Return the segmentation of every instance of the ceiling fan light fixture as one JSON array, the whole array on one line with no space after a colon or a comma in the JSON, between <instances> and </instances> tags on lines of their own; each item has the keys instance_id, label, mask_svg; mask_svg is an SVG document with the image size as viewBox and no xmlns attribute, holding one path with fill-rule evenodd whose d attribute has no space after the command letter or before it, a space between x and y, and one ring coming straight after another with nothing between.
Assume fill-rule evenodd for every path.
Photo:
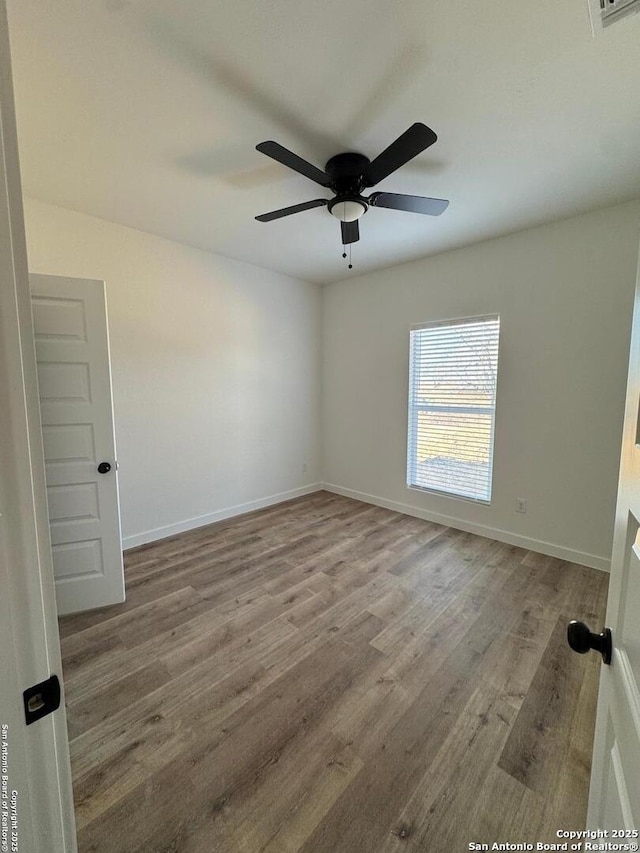
<instances>
[{"instance_id":1,"label":"ceiling fan light fixture","mask_svg":"<svg viewBox=\"0 0 640 853\"><path fill-rule=\"evenodd\" d=\"M353 222L360 218L367 210L367 206L365 202L357 199L341 199L329 204L329 212L336 218L344 222Z\"/></svg>"}]
</instances>

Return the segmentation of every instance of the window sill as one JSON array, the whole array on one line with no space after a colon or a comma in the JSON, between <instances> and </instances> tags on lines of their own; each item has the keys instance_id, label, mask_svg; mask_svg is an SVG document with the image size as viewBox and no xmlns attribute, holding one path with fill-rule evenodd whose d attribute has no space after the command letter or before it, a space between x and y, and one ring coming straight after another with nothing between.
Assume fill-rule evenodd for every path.
<instances>
[{"instance_id":1,"label":"window sill","mask_svg":"<svg viewBox=\"0 0 640 853\"><path fill-rule=\"evenodd\" d=\"M410 484L406 484L407 489L410 490L445 498L463 501L474 504L487 507L491 505L491 500L487 500L470 497L450 492L443 491L435 489L431 489Z\"/></svg>"}]
</instances>

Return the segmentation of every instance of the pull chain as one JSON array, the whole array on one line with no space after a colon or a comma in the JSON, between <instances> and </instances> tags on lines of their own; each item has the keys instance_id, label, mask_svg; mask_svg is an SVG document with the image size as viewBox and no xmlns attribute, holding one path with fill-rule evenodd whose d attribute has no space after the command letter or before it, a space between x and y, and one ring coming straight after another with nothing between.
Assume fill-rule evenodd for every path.
<instances>
[{"instance_id":1,"label":"pull chain","mask_svg":"<svg viewBox=\"0 0 640 853\"><path fill-rule=\"evenodd\" d=\"M352 244L349 244L349 260L348 269L353 269L351 259ZM346 246L343 242L343 249L342 258L347 260Z\"/></svg>"}]
</instances>

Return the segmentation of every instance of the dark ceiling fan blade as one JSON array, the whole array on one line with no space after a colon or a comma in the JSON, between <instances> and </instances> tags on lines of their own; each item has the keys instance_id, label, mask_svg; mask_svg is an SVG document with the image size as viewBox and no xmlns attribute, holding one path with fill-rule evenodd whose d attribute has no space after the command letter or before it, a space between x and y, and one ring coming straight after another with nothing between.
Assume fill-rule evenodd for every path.
<instances>
[{"instance_id":1,"label":"dark ceiling fan blade","mask_svg":"<svg viewBox=\"0 0 640 853\"><path fill-rule=\"evenodd\" d=\"M360 239L359 234L359 227L358 220L353 220L355 221L347 222L341 221L342 241L344 245L356 242Z\"/></svg>"},{"instance_id":2,"label":"dark ceiling fan blade","mask_svg":"<svg viewBox=\"0 0 640 853\"><path fill-rule=\"evenodd\" d=\"M323 186L329 186L331 182L331 178L323 171L314 166L274 141L265 141L257 145L256 149L260 152L283 164L289 168L318 183Z\"/></svg>"},{"instance_id":3,"label":"dark ceiling fan blade","mask_svg":"<svg viewBox=\"0 0 640 853\"><path fill-rule=\"evenodd\" d=\"M318 207L327 205L328 199L317 199L291 206L254 217L256 220L262 222L267 222L294 214Z\"/></svg>"},{"instance_id":4,"label":"dark ceiling fan blade","mask_svg":"<svg viewBox=\"0 0 640 853\"><path fill-rule=\"evenodd\" d=\"M411 212L433 216L437 216L441 214L445 211L449 204L448 200L401 194L377 192L371 195L368 200L370 205L378 207Z\"/></svg>"},{"instance_id":5,"label":"dark ceiling fan blade","mask_svg":"<svg viewBox=\"0 0 640 853\"><path fill-rule=\"evenodd\" d=\"M367 166L364 172L365 186L370 187L375 185L437 141L437 136L433 130L421 123L415 123L393 142Z\"/></svg>"}]
</instances>

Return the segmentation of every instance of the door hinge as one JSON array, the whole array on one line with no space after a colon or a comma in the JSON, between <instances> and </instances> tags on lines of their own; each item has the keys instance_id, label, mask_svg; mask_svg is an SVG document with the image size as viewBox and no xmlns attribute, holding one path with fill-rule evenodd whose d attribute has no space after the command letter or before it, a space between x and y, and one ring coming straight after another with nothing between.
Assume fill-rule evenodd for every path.
<instances>
[{"instance_id":1,"label":"door hinge","mask_svg":"<svg viewBox=\"0 0 640 853\"><path fill-rule=\"evenodd\" d=\"M54 675L45 681L35 685L29 688L23 692L23 696L26 725L29 725L60 708L61 692L60 683L58 677Z\"/></svg>"}]
</instances>

